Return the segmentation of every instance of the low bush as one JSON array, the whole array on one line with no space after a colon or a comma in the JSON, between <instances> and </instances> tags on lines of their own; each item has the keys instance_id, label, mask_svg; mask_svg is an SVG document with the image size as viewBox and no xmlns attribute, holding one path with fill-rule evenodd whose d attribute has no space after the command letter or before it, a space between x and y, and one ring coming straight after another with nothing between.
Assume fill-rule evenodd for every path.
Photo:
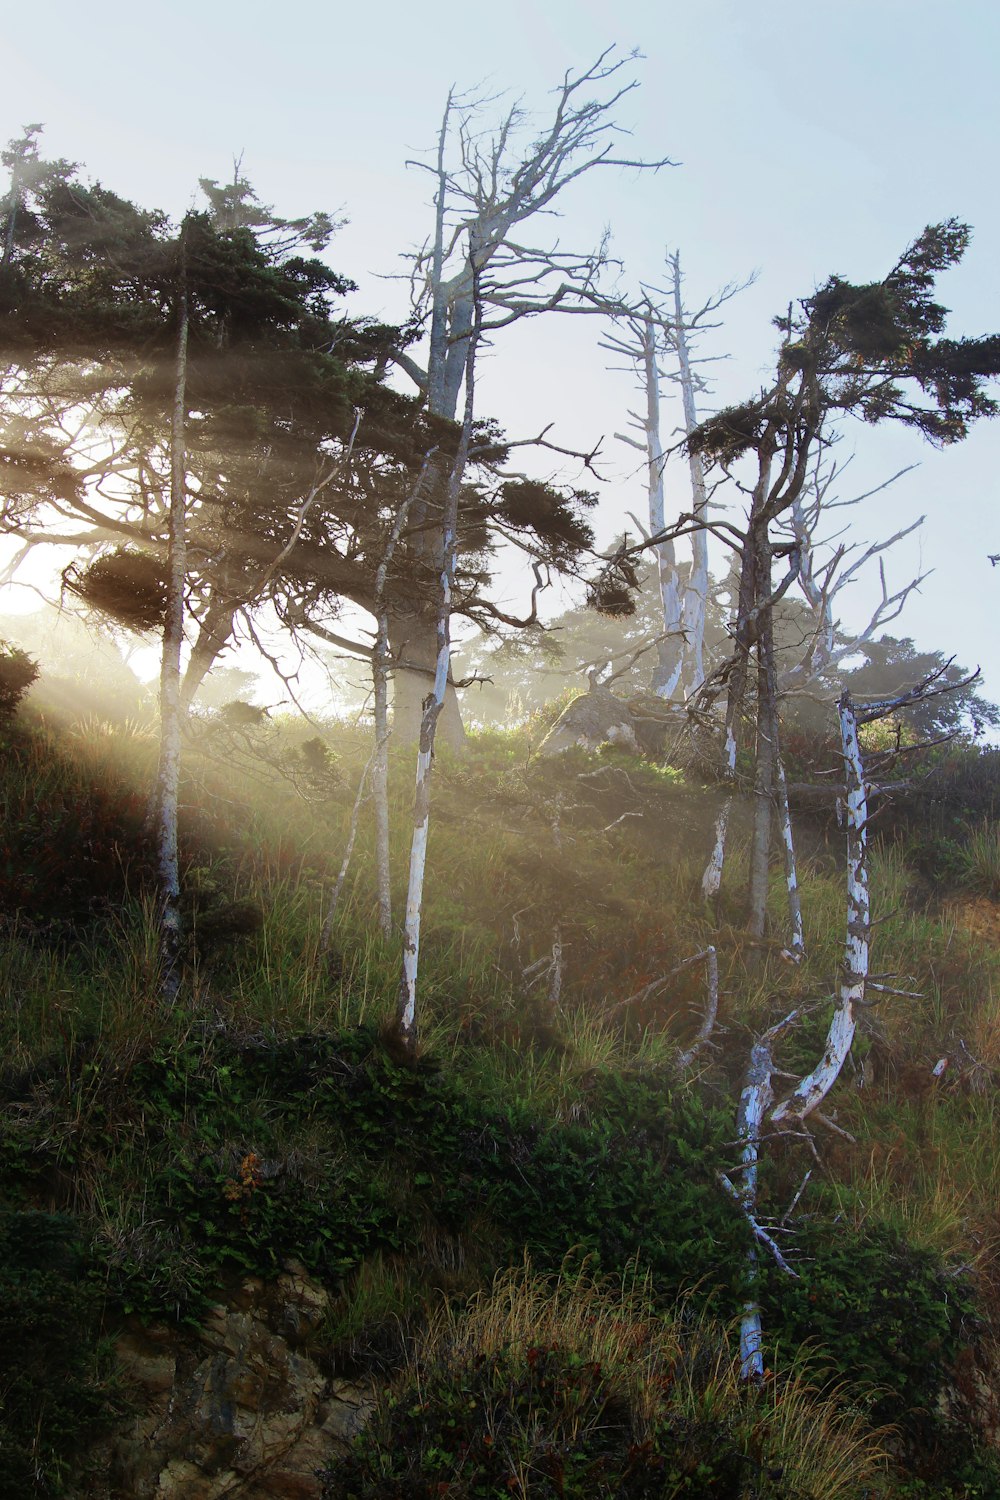
<instances>
[{"instance_id":1,"label":"low bush","mask_svg":"<svg viewBox=\"0 0 1000 1500\"><path fill-rule=\"evenodd\" d=\"M101 1300L95 1285L87 1276L88 1263L72 1219L39 1212L0 1212L0 1496L5 1500L24 1500L28 1496L59 1495L70 1472L76 1468L81 1452L100 1432L115 1410L98 1334Z\"/></svg>"}]
</instances>

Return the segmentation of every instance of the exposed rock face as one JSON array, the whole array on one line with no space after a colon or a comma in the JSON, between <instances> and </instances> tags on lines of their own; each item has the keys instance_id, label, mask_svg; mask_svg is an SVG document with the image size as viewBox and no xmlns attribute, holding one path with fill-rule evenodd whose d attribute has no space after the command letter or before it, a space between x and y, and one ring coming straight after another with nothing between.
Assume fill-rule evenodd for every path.
<instances>
[{"instance_id":1,"label":"exposed rock face","mask_svg":"<svg viewBox=\"0 0 1000 1500\"><path fill-rule=\"evenodd\" d=\"M540 745L539 750L542 755L555 755L576 745L591 751L606 743L616 744L636 754L639 747L633 722L626 703L606 688L596 687L572 701L563 712Z\"/></svg>"},{"instance_id":2,"label":"exposed rock face","mask_svg":"<svg viewBox=\"0 0 1000 1500\"><path fill-rule=\"evenodd\" d=\"M215 1307L198 1333L184 1334L166 1326L132 1327L118 1340L117 1351L137 1413L115 1433L108 1446L107 1469L111 1486L102 1493L137 1500L215 1500L226 1495L245 1500L312 1500L322 1492L315 1471L341 1451L364 1423L372 1404L369 1391L346 1382L326 1379L308 1350L309 1340L327 1311L328 1295L293 1262L274 1283L247 1277L229 1303Z\"/></svg>"}]
</instances>

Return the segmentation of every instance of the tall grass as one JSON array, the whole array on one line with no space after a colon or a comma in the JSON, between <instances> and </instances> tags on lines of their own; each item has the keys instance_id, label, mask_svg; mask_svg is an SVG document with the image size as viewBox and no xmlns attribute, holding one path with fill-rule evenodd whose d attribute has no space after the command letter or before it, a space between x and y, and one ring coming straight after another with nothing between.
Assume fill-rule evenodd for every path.
<instances>
[{"instance_id":1,"label":"tall grass","mask_svg":"<svg viewBox=\"0 0 1000 1500\"><path fill-rule=\"evenodd\" d=\"M975 825L961 842L960 853L962 882L970 890L994 900L1000 899L1000 831L995 824L986 822Z\"/></svg>"},{"instance_id":2,"label":"tall grass","mask_svg":"<svg viewBox=\"0 0 1000 1500\"><path fill-rule=\"evenodd\" d=\"M800 1363L756 1386L741 1379L739 1352L725 1330L681 1306L671 1318L652 1312L649 1284L634 1267L619 1279L599 1279L585 1265L551 1277L537 1276L528 1265L499 1274L490 1291L475 1295L465 1309L445 1305L418 1340L396 1392L384 1400L364 1441L365 1496L402 1493L393 1483L424 1495L423 1483L437 1478L441 1492L459 1498L481 1493L486 1477L519 1496L648 1494L643 1485L658 1475L662 1494L705 1493L764 1495L794 1494L802 1500L859 1500L881 1476L886 1465L885 1431L873 1431L837 1390L821 1392ZM451 1452L447 1436L450 1410L455 1433ZM391 1480L385 1490L373 1479L377 1473ZM333 1469L331 1493L343 1494ZM398 1452L405 1430L408 1452Z\"/></svg>"}]
</instances>

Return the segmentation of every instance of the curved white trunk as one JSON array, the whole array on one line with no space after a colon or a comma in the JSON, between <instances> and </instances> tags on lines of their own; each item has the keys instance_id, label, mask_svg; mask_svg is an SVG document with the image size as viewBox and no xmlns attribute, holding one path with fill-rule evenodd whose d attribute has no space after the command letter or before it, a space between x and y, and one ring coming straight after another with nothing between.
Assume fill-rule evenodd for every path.
<instances>
[{"instance_id":1,"label":"curved white trunk","mask_svg":"<svg viewBox=\"0 0 1000 1500\"><path fill-rule=\"evenodd\" d=\"M848 836L846 937L841 982L821 1061L773 1111L772 1120L803 1119L820 1105L838 1079L853 1042L856 1026L856 1007L864 1002L869 965L870 911L867 872L867 795L854 706L847 690L838 703L847 794L847 832Z\"/></svg>"}]
</instances>

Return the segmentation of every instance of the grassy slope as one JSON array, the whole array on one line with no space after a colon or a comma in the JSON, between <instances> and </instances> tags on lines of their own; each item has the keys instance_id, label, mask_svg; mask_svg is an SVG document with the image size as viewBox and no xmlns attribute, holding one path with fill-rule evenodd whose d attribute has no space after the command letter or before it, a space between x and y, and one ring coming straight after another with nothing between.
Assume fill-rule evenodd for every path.
<instances>
[{"instance_id":1,"label":"grassy slope","mask_svg":"<svg viewBox=\"0 0 1000 1500\"><path fill-rule=\"evenodd\" d=\"M31 1212L80 1249L54 1255L68 1300L101 1287L109 1321L129 1307L151 1316L194 1317L229 1274L270 1269L292 1253L341 1291L325 1350L336 1368L392 1368L401 1357L400 1328L420 1328L441 1294L461 1300L528 1251L539 1273L555 1272L567 1253L620 1276L638 1256L661 1309L687 1293L725 1324L740 1307L744 1238L739 1220L714 1183L718 1166L732 1166L732 1110L751 1033L795 1002L829 994L840 957L843 899L837 849L814 831L804 897L810 956L802 973L747 944L739 929L737 868L724 924L716 931L695 898L710 806L674 773L615 758L534 762L524 736L480 736L463 759L439 763L421 982L423 1062L404 1069L379 1037L392 1009L398 952L375 937L369 820L364 820L330 956L317 958L322 892L339 863L364 744L337 730L334 767L299 749L311 730L216 724L189 762L186 860L197 941L182 1007L170 1016L159 1009L142 813L153 745L140 729L15 730L6 743L1 888L5 1231L16 1238ZM868 1412L899 1427L907 1477L891 1480L891 1493L988 1495L957 1427L939 1421L921 1446L913 1415L959 1366L958 1401L997 1318L997 957L988 901L927 904L919 872L896 846L873 855L872 883L878 930L874 967L920 999L889 998L866 1016L854 1066L830 1103L840 1132L775 1145L764 1176L768 1210L780 1217L810 1166L814 1173L799 1206L800 1284L766 1271L767 1332L786 1348L811 1339ZM696 1079L677 1079L671 1058L697 1025L702 990L696 968L636 1003L633 996L711 938L720 947L723 1029ZM826 1022L822 1005L780 1059L791 1072L812 1062ZM402 879L409 770L394 769L398 893ZM555 1010L546 969L557 931L566 966ZM19 1439L15 1425L0 1441L38 1465L39 1437ZM54 1484L64 1460L56 1422L45 1459ZM990 881L989 831L978 854L980 882ZM956 1060L939 1084L930 1069L946 1053Z\"/></svg>"}]
</instances>

